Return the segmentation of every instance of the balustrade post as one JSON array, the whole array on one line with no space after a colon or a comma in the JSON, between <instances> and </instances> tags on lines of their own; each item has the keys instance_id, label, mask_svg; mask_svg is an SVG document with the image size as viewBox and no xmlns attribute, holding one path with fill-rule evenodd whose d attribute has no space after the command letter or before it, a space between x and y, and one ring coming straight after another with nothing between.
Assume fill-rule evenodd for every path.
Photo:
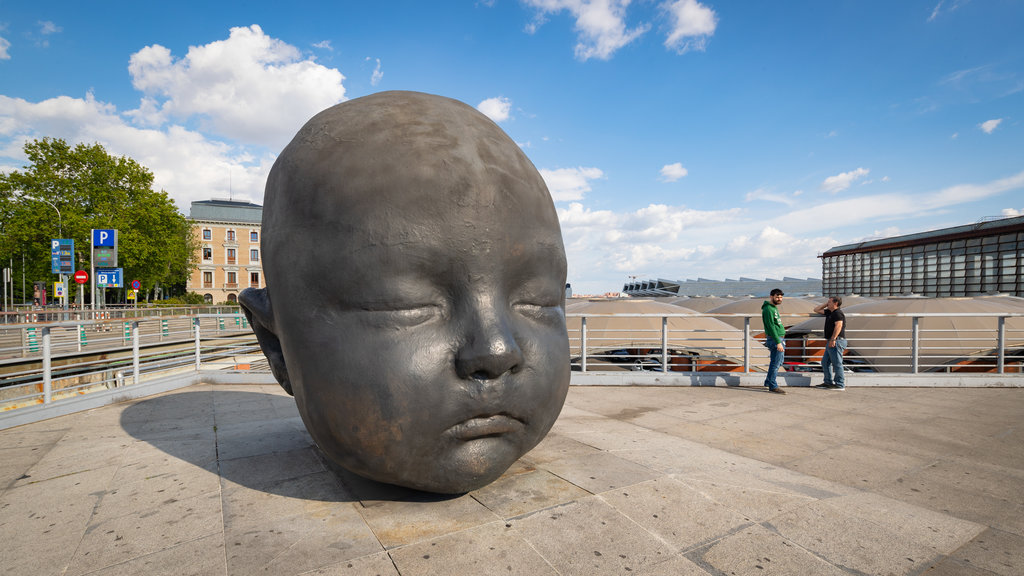
<instances>
[{"instance_id":1,"label":"balustrade post","mask_svg":"<svg viewBox=\"0 0 1024 576\"><path fill-rule=\"evenodd\" d=\"M196 371L199 371L201 367L201 354L200 331L200 320L198 317L193 319L194 325L195 358L195 367Z\"/></svg>"},{"instance_id":2,"label":"balustrade post","mask_svg":"<svg viewBox=\"0 0 1024 576\"><path fill-rule=\"evenodd\" d=\"M587 319L584 315L581 319L581 372L587 372Z\"/></svg>"},{"instance_id":3,"label":"balustrade post","mask_svg":"<svg viewBox=\"0 0 1024 576\"><path fill-rule=\"evenodd\" d=\"M131 322L132 340L133 375L133 383L137 386L140 382L140 356L139 352L140 344L140 324L138 320Z\"/></svg>"},{"instance_id":4,"label":"balustrade post","mask_svg":"<svg viewBox=\"0 0 1024 576\"><path fill-rule=\"evenodd\" d=\"M44 404L50 403L52 398L52 375L51 352L51 338L49 325L41 327L42 335L42 356L43 378L43 398Z\"/></svg>"},{"instance_id":5,"label":"balustrade post","mask_svg":"<svg viewBox=\"0 0 1024 576\"><path fill-rule=\"evenodd\" d=\"M997 363L997 373L1001 374L1005 374L1005 323L1006 317L1000 316L998 319L998 335L997 352L998 356Z\"/></svg>"},{"instance_id":6,"label":"balustrade post","mask_svg":"<svg viewBox=\"0 0 1024 576\"><path fill-rule=\"evenodd\" d=\"M911 374L917 374L919 367L919 346L920 342L919 333L919 317L912 317L912 330L911 353Z\"/></svg>"},{"instance_id":7,"label":"balustrade post","mask_svg":"<svg viewBox=\"0 0 1024 576\"><path fill-rule=\"evenodd\" d=\"M661 340L662 344L662 357L661 361L662 365L662 372L667 374L668 370L668 316L662 316L662 336Z\"/></svg>"},{"instance_id":8,"label":"balustrade post","mask_svg":"<svg viewBox=\"0 0 1024 576\"><path fill-rule=\"evenodd\" d=\"M743 351L744 373L749 374L750 372L750 316L744 318L743 343Z\"/></svg>"}]
</instances>

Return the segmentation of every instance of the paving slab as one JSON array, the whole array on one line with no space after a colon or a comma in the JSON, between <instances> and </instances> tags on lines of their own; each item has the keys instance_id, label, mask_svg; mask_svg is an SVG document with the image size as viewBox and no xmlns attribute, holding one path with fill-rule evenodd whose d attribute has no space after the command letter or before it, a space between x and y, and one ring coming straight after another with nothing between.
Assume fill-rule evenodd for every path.
<instances>
[{"instance_id":1,"label":"paving slab","mask_svg":"<svg viewBox=\"0 0 1024 576\"><path fill-rule=\"evenodd\" d=\"M792 387L784 398L744 387L572 387L562 414L549 436L492 484L465 495L439 496L375 483L336 469L321 456L302 424L293 401L276 385L201 385L0 431L0 564L4 573L54 575L374 575L391 576L505 574L693 576L743 574L1020 576L1024 571L1024 451L1024 389L856 388L841 394Z\"/></svg>"},{"instance_id":2,"label":"paving slab","mask_svg":"<svg viewBox=\"0 0 1024 576\"><path fill-rule=\"evenodd\" d=\"M402 576L424 576L442 574L469 574L481 576L559 576L558 572L514 529L501 520L466 530L395 549L391 554L395 566Z\"/></svg>"}]
</instances>

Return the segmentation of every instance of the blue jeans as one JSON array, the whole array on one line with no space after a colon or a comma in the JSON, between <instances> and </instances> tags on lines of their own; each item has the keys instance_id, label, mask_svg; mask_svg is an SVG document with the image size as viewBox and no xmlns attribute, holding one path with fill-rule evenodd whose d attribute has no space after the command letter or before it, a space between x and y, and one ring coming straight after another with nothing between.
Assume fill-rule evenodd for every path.
<instances>
[{"instance_id":1,"label":"blue jeans","mask_svg":"<svg viewBox=\"0 0 1024 576\"><path fill-rule=\"evenodd\" d=\"M839 387L845 387L845 379L842 355L847 346L847 340L842 338L838 338L834 347L827 345L821 363L824 374L824 384L833 384Z\"/></svg>"},{"instance_id":2,"label":"blue jeans","mask_svg":"<svg viewBox=\"0 0 1024 576\"><path fill-rule=\"evenodd\" d=\"M764 385L769 387L770 391L776 389L778 385L776 378L784 359L784 350L780 351L770 338L766 344L770 352L770 363Z\"/></svg>"}]
</instances>

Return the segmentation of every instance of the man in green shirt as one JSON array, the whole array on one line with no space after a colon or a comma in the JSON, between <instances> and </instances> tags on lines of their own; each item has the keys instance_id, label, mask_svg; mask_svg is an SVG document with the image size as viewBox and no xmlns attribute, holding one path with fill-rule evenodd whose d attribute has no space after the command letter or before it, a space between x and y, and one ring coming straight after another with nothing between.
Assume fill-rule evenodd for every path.
<instances>
[{"instance_id":1,"label":"man in green shirt","mask_svg":"<svg viewBox=\"0 0 1024 576\"><path fill-rule=\"evenodd\" d=\"M785 344L785 329L782 323L778 307L782 302L784 294L779 288L771 290L769 299L762 304L762 317L766 338L765 346L770 350L770 363L764 384L771 393L785 394L784 390L780 389L777 382L777 374L784 360Z\"/></svg>"}]
</instances>

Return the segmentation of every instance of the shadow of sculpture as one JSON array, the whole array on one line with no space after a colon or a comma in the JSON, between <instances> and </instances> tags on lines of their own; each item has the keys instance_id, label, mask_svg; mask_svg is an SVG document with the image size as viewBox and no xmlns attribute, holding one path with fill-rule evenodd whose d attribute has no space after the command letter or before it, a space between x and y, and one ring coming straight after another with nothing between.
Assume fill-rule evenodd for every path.
<instances>
[{"instance_id":1,"label":"shadow of sculpture","mask_svg":"<svg viewBox=\"0 0 1024 576\"><path fill-rule=\"evenodd\" d=\"M134 438L147 443L168 455L219 475L226 490L239 487L297 499L331 502L347 502L380 500L426 502L447 500L452 497L372 481L333 465L314 444L301 421L294 400L286 395L227 389L188 391L141 400L133 403L122 412L120 422L123 429Z\"/></svg>"}]
</instances>

